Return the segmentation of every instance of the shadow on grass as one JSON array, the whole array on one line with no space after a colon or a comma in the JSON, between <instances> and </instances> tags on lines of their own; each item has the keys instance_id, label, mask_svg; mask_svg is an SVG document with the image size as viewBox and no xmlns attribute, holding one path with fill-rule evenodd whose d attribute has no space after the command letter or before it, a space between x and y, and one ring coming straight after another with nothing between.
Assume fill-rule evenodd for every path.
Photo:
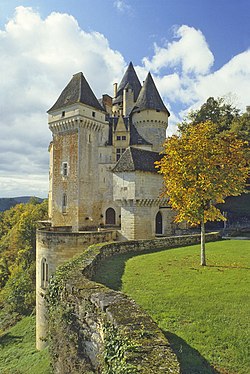
<instances>
[{"instance_id":1,"label":"shadow on grass","mask_svg":"<svg viewBox=\"0 0 250 374\"><path fill-rule=\"evenodd\" d=\"M9 333L7 333L1 336L0 337L0 345L1 347L6 346L10 344L16 343L22 341L23 339L23 337L21 336L16 336Z\"/></svg>"},{"instance_id":2,"label":"shadow on grass","mask_svg":"<svg viewBox=\"0 0 250 374\"><path fill-rule=\"evenodd\" d=\"M172 333L163 331L163 332L170 344L172 349L176 355L180 364L181 372L183 374L218 374L219 372L212 368L206 360L201 356L199 352L187 344L183 339ZM98 268L92 280L103 284L108 287L117 291L122 290L122 276L124 272L126 263L127 260L141 254L135 253L128 253L111 257L101 263Z\"/></svg>"},{"instance_id":3,"label":"shadow on grass","mask_svg":"<svg viewBox=\"0 0 250 374\"><path fill-rule=\"evenodd\" d=\"M137 253L132 253L120 254L109 258L101 262L92 280L99 283L103 284L108 287L119 292L122 288L122 276L125 269L126 261L131 258L140 255Z\"/></svg>"},{"instance_id":4,"label":"shadow on grass","mask_svg":"<svg viewBox=\"0 0 250 374\"><path fill-rule=\"evenodd\" d=\"M162 331L168 340L173 351L175 353L180 364L181 372L183 374L218 374L219 372L209 365L208 361L202 356L201 356L199 352L186 343L183 339L176 335L170 332L166 332Z\"/></svg>"}]
</instances>

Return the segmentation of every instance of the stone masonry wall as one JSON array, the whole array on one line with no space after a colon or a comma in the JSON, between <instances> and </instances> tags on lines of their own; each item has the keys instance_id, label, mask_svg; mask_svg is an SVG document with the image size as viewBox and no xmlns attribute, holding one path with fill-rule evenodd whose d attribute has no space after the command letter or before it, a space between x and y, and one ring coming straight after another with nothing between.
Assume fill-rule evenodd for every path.
<instances>
[{"instance_id":1,"label":"stone masonry wall","mask_svg":"<svg viewBox=\"0 0 250 374\"><path fill-rule=\"evenodd\" d=\"M51 343L50 348L52 357L54 372L62 374L71 373L156 373L180 373L179 364L175 355L172 351L166 338L157 326L143 310L137 306L135 302L120 292L113 291L103 285L96 283L91 280L97 271L98 265L103 259L120 253L154 251L180 246L194 244L200 242L200 235L186 235L188 236L170 237L152 240L142 240L91 245L81 256L60 268L51 282L48 293L50 317L49 327ZM206 241L219 240L219 233L207 234Z\"/></svg>"}]
</instances>

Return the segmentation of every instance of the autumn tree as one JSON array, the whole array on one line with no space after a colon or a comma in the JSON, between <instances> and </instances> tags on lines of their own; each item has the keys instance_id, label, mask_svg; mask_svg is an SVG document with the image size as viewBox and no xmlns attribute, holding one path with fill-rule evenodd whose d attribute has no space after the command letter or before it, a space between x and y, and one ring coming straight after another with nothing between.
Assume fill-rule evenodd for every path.
<instances>
[{"instance_id":1,"label":"autumn tree","mask_svg":"<svg viewBox=\"0 0 250 374\"><path fill-rule=\"evenodd\" d=\"M163 195L169 197L169 202L173 209L177 210L176 222L186 221L193 225L201 225L201 265L206 265L205 248L205 222L217 220L225 220L219 209L215 207L217 203L224 203L225 197L240 195L244 190L246 178L249 170L247 166L244 144L242 140L235 137L235 134L229 132L223 133L218 133L218 126L209 121L191 126L188 132L183 132L180 136L174 135L166 139L164 146L164 157L155 165L163 176L164 182L164 188Z\"/></svg>"}]
</instances>

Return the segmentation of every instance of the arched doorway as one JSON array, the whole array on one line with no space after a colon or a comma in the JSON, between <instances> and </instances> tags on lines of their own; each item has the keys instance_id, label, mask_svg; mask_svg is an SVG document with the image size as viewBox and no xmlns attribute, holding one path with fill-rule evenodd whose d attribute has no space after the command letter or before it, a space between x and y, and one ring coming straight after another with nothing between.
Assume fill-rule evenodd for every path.
<instances>
[{"instance_id":1,"label":"arched doorway","mask_svg":"<svg viewBox=\"0 0 250 374\"><path fill-rule=\"evenodd\" d=\"M155 221L155 230L156 234L162 234L163 232L163 224L162 215L160 211L159 211L156 216Z\"/></svg>"},{"instance_id":2,"label":"arched doorway","mask_svg":"<svg viewBox=\"0 0 250 374\"><path fill-rule=\"evenodd\" d=\"M105 219L105 223L108 225L115 225L116 221L116 217L115 210L113 208L109 208L106 210Z\"/></svg>"}]
</instances>

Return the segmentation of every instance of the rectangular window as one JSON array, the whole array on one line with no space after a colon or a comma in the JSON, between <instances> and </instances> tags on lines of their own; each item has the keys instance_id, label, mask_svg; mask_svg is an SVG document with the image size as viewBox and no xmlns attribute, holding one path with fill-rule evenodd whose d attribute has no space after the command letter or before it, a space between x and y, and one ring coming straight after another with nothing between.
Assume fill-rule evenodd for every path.
<instances>
[{"instance_id":1,"label":"rectangular window","mask_svg":"<svg viewBox=\"0 0 250 374\"><path fill-rule=\"evenodd\" d=\"M61 117L65 117L65 111L62 111Z\"/></svg>"},{"instance_id":2,"label":"rectangular window","mask_svg":"<svg viewBox=\"0 0 250 374\"><path fill-rule=\"evenodd\" d=\"M62 199L62 213L66 213L67 209L67 196L64 192Z\"/></svg>"},{"instance_id":3,"label":"rectangular window","mask_svg":"<svg viewBox=\"0 0 250 374\"><path fill-rule=\"evenodd\" d=\"M95 118L96 114L93 110L92 115L93 118L94 116Z\"/></svg>"},{"instance_id":4,"label":"rectangular window","mask_svg":"<svg viewBox=\"0 0 250 374\"><path fill-rule=\"evenodd\" d=\"M124 148L122 148L122 153L124 153L126 149Z\"/></svg>"},{"instance_id":5,"label":"rectangular window","mask_svg":"<svg viewBox=\"0 0 250 374\"><path fill-rule=\"evenodd\" d=\"M126 136L122 136L122 140L126 140Z\"/></svg>"},{"instance_id":6,"label":"rectangular window","mask_svg":"<svg viewBox=\"0 0 250 374\"><path fill-rule=\"evenodd\" d=\"M121 155L121 150L122 149L118 148L116 150L116 161L118 161L120 159Z\"/></svg>"},{"instance_id":7,"label":"rectangular window","mask_svg":"<svg viewBox=\"0 0 250 374\"><path fill-rule=\"evenodd\" d=\"M121 136L117 136L116 138L117 140L121 140Z\"/></svg>"},{"instance_id":8,"label":"rectangular window","mask_svg":"<svg viewBox=\"0 0 250 374\"><path fill-rule=\"evenodd\" d=\"M68 176L68 163L67 162L63 162L62 165L62 174L64 177Z\"/></svg>"},{"instance_id":9,"label":"rectangular window","mask_svg":"<svg viewBox=\"0 0 250 374\"><path fill-rule=\"evenodd\" d=\"M49 267L47 262L45 258L43 258L41 262L41 286L42 288L46 288L48 284L49 278Z\"/></svg>"}]
</instances>

